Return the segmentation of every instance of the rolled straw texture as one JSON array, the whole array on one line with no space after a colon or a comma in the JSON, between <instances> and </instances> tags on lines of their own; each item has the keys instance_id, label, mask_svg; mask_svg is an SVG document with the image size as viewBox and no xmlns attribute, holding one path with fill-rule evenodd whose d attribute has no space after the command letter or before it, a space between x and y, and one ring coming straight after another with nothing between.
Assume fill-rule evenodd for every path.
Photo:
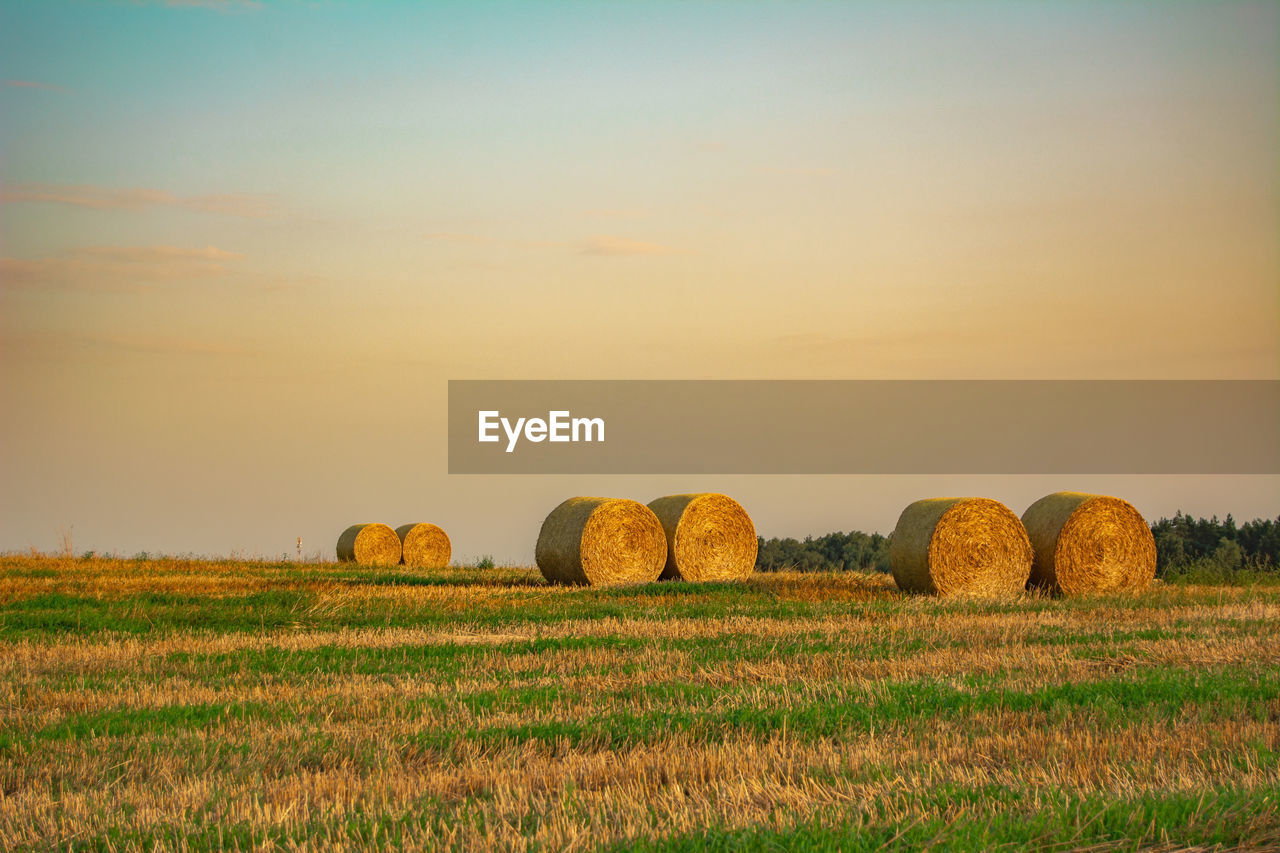
<instances>
[{"instance_id":1,"label":"rolled straw texture","mask_svg":"<svg viewBox=\"0 0 1280 853\"><path fill-rule=\"evenodd\" d=\"M758 545L758 540L752 520L740 504L726 495L715 493L699 493L664 496L647 504L661 522L667 542L667 555L661 578L694 581L740 580L751 574L755 567Z\"/></svg>"},{"instance_id":2,"label":"rolled straw texture","mask_svg":"<svg viewBox=\"0 0 1280 853\"><path fill-rule=\"evenodd\" d=\"M898 586L905 591L947 596L1010 597L1024 589L1031 571L1032 550L1027 534L1017 516L1000 502L984 498L937 498L917 501L905 508L899 519L890 544L891 569Z\"/></svg>"},{"instance_id":3,"label":"rolled straw texture","mask_svg":"<svg viewBox=\"0 0 1280 853\"><path fill-rule=\"evenodd\" d=\"M423 522L402 525L394 530L402 545L403 562L407 567L435 568L448 566L451 556L451 542L444 530L437 525Z\"/></svg>"},{"instance_id":4,"label":"rolled straw texture","mask_svg":"<svg viewBox=\"0 0 1280 853\"><path fill-rule=\"evenodd\" d=\"M386 524L375 523L353 525L345 530L338 539L336 549L338 561L349 562L353 561L361 565L399 565L401 557L401 542L395 531Z\"/></svg>"},{"instance_id":5,"label":"rolled straw texture","mask_svg":"<svg viewBox=\"0 0 1280 853\"><path fill-rule=\"evenodd\" d=\"M1021 517L1035 549L1031 583L1064 595L1143 590L1151 583L1156 571L1156 552L1153 534L1142 515L1127 501L1114 497L1074 492L1058 492L1044 497L1032 504Z\"/></svg>"},{"instance_id":6,"label":"rolled straw texture","mask_svg":"<svg viewBox=\"0 0 1280 853\"><path fill-rule=\"evenodd\" d=\"M540 530L535 553L537 566L549 582L599 586L655 582L663 570L666 556L666 542L661 523L649 508L635 501L600 497L575 497L564 501L547 516Z\"/></svg>"}]
</instances>

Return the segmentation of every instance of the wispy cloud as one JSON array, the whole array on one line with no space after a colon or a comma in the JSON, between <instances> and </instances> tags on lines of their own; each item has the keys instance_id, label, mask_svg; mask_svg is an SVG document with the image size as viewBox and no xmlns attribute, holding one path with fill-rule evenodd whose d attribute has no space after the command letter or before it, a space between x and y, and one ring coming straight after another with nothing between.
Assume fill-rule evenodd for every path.
<instances>
[{"instance_id":1,"label":"wispy cloud","mask_svg":"<svg viewBox=\"0 0 1280 853\"><path fill-rule=\"evenodd\" d=\"M576 244L567 241L549 240L516 240L510 242L513 245L530 248L573 248Z\"/></svg>"},{"instance_id":2,"label":"wispy cloud","mask_svg":"<svg viewBox=\"0 0 1280 853\"><path fill-rule=\"evenodd\" d=\"M223 12L251 10L261 8L264 4L259 0L159 0L158 4L171 8L200 8ZM141 4L146 5L148 0L135 0ZM157 5L153 1L151 5Z\"/></svg>"},{"instance_id":3,"label":"wispy cloud","mask_svg":"<svg viewBox=\"0 0 1280 853\"><path fill-rule=\"evenodd\" d=\"M0 86L7 88L27 88L62 92L66 91L63 87L53 84L35 81L10 79L0 80Z\"/></svg>"},{"instance_id":4,"label":"wispy cloud","mask_svg":"<svg viewBox=\"0 0 1280 853\"><path fill-rule=\"evenodd\" d=\"M893 329L856 335L836 336L819 333L801 333L778 336L770 340L773 346L788 352L827 355L840 353L848 355L873 349L903 350L916 352L928 349L943 352L990 342L999 331L999 323L950 325L934 325L927 328ZM1005 332L1004 338L1018 337Z\"/></svg>"},{"instance_id":5,"label":"wispy cloud","mask_svg":"<svg viewBox=\"0 0 1280 853\"><path fill-rule=\"evenodd\" d=\"M181 197L163 190L140 188L114 188L85 185L60 185L36 183L16 184L0 192L0 203L46 203L104 210L140 210L152 207L168 207L248 218L261 218L270 214L274 208L270 196L236 193Z\"/></svg>"},{"instance_id":6,"label":"wispy cloud","mask_svg":"<svg viewBox=\"0 0 1280 853\"><path fill-rule=\"evenodd\" d=\"M164 336L129 331L108 333L65 330L47 330L0 338L0 347L21 353L66 353L72 348L109 349L143 353L159 353L169 355L253 355L259 351L241 341L218 339Z\"/></svg>"},{"instance_id":7,"label":"wispy cloud","mask_svg":"<svg viewBox=\"0 0 1280 853\"><path fill-rule=\"evenodd\" d=\"M685 254L680 250L660 244L629 239L611 235L597 235L589 238L582 246L582 254L609 256L629 256Z\"/></svg>"},{"instance_id":8,"label":"wispy cloud","mask_svg":"<svg viewBox=\"0 0 1280 853\"><path fill-rule=\"evenodd\" d=\"M7 289L29 289L53 287L77 290L133 290L160 282L176 282L221 276L230 272L230 264L242 258L240 254L214 247L192 248L167 246L125 247L82 247L56 255L35 259L0 257L0 284Z\"/></svg>"},{"instance_id":9,"label":"wispy cloud","mask_svg":"<svg viewBox=\"0 0 1280 853\"><path fill-rule=\"evenodd\" d=\"M425 235L426 239L435 242L458 244L517 247L528 248L572 248L574 244L563 241L498 238L480 234L453 232L432 232Z\"/></svg>"},{"instance_id":10,"label":"wispy cloud","mask_svg":"<svg viewBox=\"0 0 1280 853\"><path fill-rule=\"evenodd\" d=\"M45 275L48 264L48 260L29 260L7 257L0 257L0 285L6 288L18 288L36 286Z\"/></svg>"},{"instance_id":11,"label":"wispy cloud","mask_svg":"<svg viewBox=\"0 0 1280 853\"><path fill-rule=\"evenodd\" d=\"M297 293L329 283L330 279L320 275L298 274L287 274L278 276L258 277L250 284L262 293Z\"/></svg>"},{"instance_id":12,"label":"wispy cloud","mask_svg":"<svg viewBox=\"0 0 1280 853\"><path fill-rule=\"evenodd\" d=\"M450 232L432 232L425 235L426 239L434 242L465 243L476 244L493 242L492 238L482 235L466 233Z\"/></svg>"},{"instance_id":13,"label":"wispy cloud","mask_svg":"<svg viewBox=\"0 0 1280 853\"><path fill-rule=\"evenodd\" d=\"M85 335L80 339L89 344L138 352L173 354L218 355L243 355L253 353L251 349L242 344L230 341L208 340L135 334L118 334L114 335Z\"/></svg>"},{"instance_id":14,"label":"wispy cloud","mask_svg":"<svg viewBox=\"0 0 1280 853\"><path fill-rule=\"evenodd\" d=\"M142 264L169 263L175 261L213 262L218 263L243 257L239 254L211 246L195 248L164 246L132 247L105 247L84 247L71 251L71 256L77 258L97 259L128 264Z\"/></svg>"},{"instance_id":15,"label":"wispy cloud","mask_svg":"<svg viewBox=\"0 0 1280 853\"><path fill-rule=\"evenodd\" d=\"M626 256L687 254L687 252L660 244L629 239L613 235L594 235L583 241L576 241L496 238L478 234L451 232L433 232L425 235L426 239L436 242L501 247L512 247L542 249L563 249L576 250L582 254L606 256Z\"/></svg>"},{"instance_id":16,"label":"wispy cloud","mask_svg":"<svg viewBox=\"0 0 1280 853\"><path fill-rule=\"evenodd\" d=\"M1085 330L1018 326L1005 318L950 315L949 323L937 320L923 324L913 319L909 328L892 328L851 335L804 333L777 336L753 342L754 350L768 365L791 370L795 375L881 378L1088 379L1230 378L1234 379L1275 378L1280 346L1274 343L1242 343L1199 327L1195 351L1185 350L1187 335L1175 333L1132 336L1128 325L1095 324Z\"/></svg>"},{"instance_id":17,"label":"wispy cloud","mask_svg":"<svg viewBox=\"0 0 1280 853\"><path fill-rule=\"evenodd\" d=\"M810 167L761 167L759 171L771 174L788 175L809 177L826 176L836 174L838 170L832 168Z\"/></svg>"},{"instance_id":18,"label":"wispy cloud","mask_svg":"<svg viewBox=\"0 0 1280 853\"><path fill-rule=\"evenodd\" d=\"M592 217L599 218L615 219L622 218L633 218L645 215L645 211L638 208L599 208L595 209L589 209L584 211L585 215Z\"/></svg>"}]
</instances>

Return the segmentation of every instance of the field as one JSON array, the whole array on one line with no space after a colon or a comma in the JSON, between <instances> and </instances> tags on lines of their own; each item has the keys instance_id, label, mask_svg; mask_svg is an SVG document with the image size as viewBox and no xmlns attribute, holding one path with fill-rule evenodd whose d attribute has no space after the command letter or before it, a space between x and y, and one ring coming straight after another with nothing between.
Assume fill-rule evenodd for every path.
<instances>
[{"instance_id":1,"label":"field","mask_svg":"<svg viewBox=\"0 0 1280 853\"><path fill-rule=\"evenodd\" d=\"M721 850L1035 847L1109 849L1280 846L1280 587L1160 584L1139 598L1055 599L1029 594L1011 603L940 601L900 595L883 575L774 573L737 585L661 584L618 591L550 588L530 569L366 570L332 564L88 559L0 557L0 849L629 849Z\"/></svg>"}]
</instances>

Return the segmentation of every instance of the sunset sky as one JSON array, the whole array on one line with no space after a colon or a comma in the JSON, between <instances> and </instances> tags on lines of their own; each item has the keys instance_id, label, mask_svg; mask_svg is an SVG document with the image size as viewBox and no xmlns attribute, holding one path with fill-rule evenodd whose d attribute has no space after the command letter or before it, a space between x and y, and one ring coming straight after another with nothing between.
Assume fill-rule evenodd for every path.
<instances>
[{"instance_id":1,"label":"sunset sky","mask_svg":"<svg viewBox=\"0 0 1280 853\"><path fill-rule=\"evenodd\" d=\"M0 550L50 549L69 530L77 551L282 555L331 551L343 526L358 521L435 521L451 532L456 558L531 562L539 522L560 499L578 493L649 499L672 491L727 491L742 500L765 537L891 528L902 506L918 497L979 493L1021 510L1044 493L1065 488L1121 494L1151 518L1179 510L1247 518L1280 515L1280 477L448 477L445 436L446 380L478 378L1280 378L1280 6L1272 2L959 3L711 2L668 3L0 2Z\"/></svg>"}]
</instances>

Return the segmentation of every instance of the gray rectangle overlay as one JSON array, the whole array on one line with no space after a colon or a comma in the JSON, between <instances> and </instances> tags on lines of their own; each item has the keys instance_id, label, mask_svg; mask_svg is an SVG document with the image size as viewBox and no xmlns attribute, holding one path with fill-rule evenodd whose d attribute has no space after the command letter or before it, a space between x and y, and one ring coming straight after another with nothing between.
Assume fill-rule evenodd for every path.
<instances>
[{"instance_id":1,"label":"gray rectangle overlay","mask_svg":"<svg viewBox=\"0 0 1280 853\"><path fill-rule=\"evenodd\" d=\"M453 380L449 382L449 474L1279 474L1280 462L1280 381L1268 380L1008 380L713 380L549 380L527 381ZM508 433L522 418L561 422L518 432L513 444ZM492 441L480 442L480 412L498 412L488 417ZM598 439L595 418L603 422L603 441ZM573 419L578 419L578 441L572 441Z\"/></svg>"}]
</instances>

